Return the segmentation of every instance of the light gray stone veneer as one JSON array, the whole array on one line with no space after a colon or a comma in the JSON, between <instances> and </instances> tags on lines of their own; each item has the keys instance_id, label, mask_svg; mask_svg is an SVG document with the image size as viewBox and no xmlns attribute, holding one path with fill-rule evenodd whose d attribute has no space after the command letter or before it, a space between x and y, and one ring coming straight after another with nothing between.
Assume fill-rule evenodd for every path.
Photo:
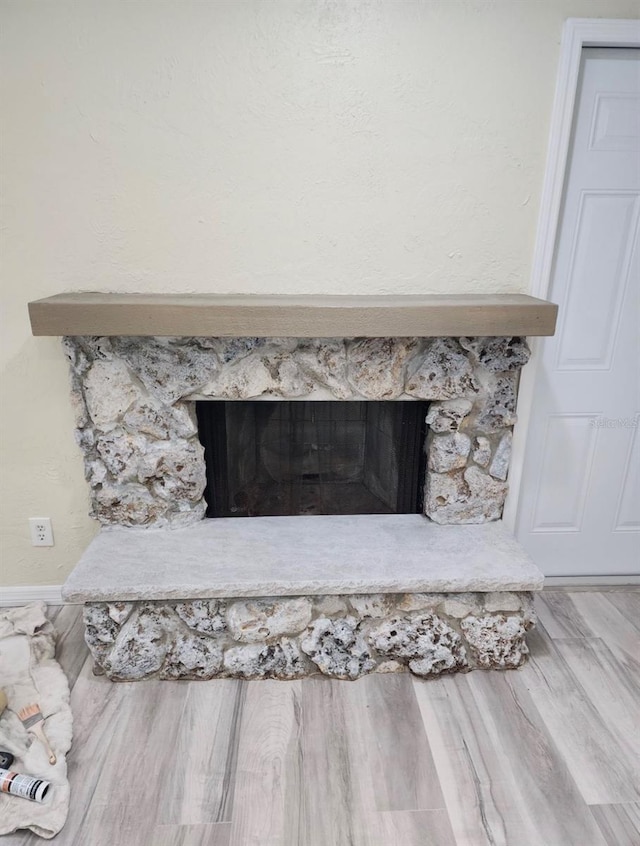
<instances>
[{"instance_id":1,"label":"light gray stone veneer","mask_svg":"<svg viewBox=\"0 0 640 846\"><path fill-rule=\"evenodd\" d=\"M217 600L153 601L89 603L84 606L85 636L94 659L96 671L115 681L147 679L209 679L217 677L294 679L318 673L337 679L355 679L372 672L408 671L425 678L474 669L507 669L521 666L528 653L524 633L536 623L531 592L501 592L490 593L388 594Z\"/></svg>"},{"instance_id":2,"label":"light gray stone veneer","mask_svg":"<svg viewBox=\"0 0 640 846\"><path fill-rule=\"evenodd\" d=\"M369 400L430 400L425 514L437 523L479 523L500 519L504 502L519 371L530 355L523 338L373 338L359 339L72 337L63 340L71 364L73 405L75 410L78 442L84 453L86 476L91 489L92 515L105 525L160 527L190 525L204 517L205 466L194 415L194 400L203 398L236 400L255 398Z\"/></svg>"}]
</instances>

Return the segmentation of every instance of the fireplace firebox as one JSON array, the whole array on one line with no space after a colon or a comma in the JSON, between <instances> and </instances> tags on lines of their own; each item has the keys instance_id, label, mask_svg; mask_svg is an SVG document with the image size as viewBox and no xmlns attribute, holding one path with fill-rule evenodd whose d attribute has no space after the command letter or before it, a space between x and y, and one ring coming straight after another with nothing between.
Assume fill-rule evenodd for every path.
<instances>
[{"instance_id":1,"label":"fireplace firebox","mask_svg":"<svg viewBox=\"0 0 640 846\"><path fill-rule=\"evenodd\" d=\"M425 469L425 446L427 402L357 401L199 401L196 406L200 439L205 451L207 482L205 493L208 517L257 516L289 516L307 514L365 514L418 513L423 509L422 491Z\"/></svg>"}]
</instances>

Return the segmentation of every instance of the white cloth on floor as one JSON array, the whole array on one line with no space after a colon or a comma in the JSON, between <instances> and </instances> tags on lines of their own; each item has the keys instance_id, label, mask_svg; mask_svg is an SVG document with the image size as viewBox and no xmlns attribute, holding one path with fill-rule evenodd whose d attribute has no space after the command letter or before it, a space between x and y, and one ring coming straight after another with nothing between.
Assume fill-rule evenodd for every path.
<instances>
[{"instance_id":1,"label":"white cloth on floor","mask_svg":"<svg viewBox=\"0 0 640 846\"><path fill-rule=\"evenodd\" d=\"M61 830L67 817L69 802L69 788L65 756L71 745L72 735L72 717L67 679L55 658L55 628L45 615L46 607L41 601L19 608L0 611L0 686L7 695L8 707L0 717L0 749L16 756L11 770L41 778L52 783L43 804L0 792L0 835L26 828L45 838L52 838ZM50 765L44 745L24 728L17 714L22 707L37 703L45 719L43 726L47 738L57 758L56 765Z\"/></svg>"}]
</instances>

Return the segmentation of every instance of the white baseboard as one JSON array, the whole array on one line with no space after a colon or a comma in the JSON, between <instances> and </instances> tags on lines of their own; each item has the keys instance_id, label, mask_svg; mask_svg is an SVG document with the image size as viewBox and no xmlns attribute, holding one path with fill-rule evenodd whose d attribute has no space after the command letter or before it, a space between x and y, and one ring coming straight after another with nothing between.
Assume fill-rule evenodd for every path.
<instances>
[{"instance_id":1,"label":"white baseboard","mask_svg":"<svg viewBox=\"0 0 640 846\"><path fill-rule=\"evenodd\" d=\"M611 587L635 586L640 585L640 575L623 575L621 576L545 576L544 587L547 588L559 586L568 586L578 588L582 586L589 587L589 586L602 588Z\"/></svg>"},{"instance_id":2,"label":"white baseboard","mask_svg":"<svg viewBox=\"0 0 640 846\"><path fill-rule=\"evenodd\" d=\"M39 586L0 586L0 607L9 607L26 605L31 602L42 601L49 605L57 605L64 604L61 595L61 585L43 585Z\"/></svg>"}]
</instances>

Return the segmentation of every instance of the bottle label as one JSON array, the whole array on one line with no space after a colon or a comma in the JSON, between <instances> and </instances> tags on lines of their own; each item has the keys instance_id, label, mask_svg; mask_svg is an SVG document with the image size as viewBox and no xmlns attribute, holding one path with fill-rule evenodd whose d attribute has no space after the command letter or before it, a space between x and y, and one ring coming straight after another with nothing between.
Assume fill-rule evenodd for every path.
<instances>
[{"instance_id":1,"label":"bottle label","mask_svg":"<svg viewBox=\"0 0 640 846\"><path fill-rule=\"evenodd\" d=\"M28 799L32 801L41 802L43 801L50 787L50 782L26 775L0 768L0 792Z\"/></svg>"}]
</instances>

